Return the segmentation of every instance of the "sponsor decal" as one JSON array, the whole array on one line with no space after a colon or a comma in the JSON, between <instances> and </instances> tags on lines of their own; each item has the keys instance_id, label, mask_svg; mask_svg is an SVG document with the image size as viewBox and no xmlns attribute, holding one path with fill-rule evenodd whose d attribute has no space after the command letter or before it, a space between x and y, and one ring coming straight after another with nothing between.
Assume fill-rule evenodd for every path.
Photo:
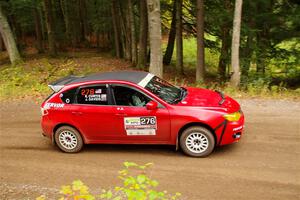
<instances>
[{"instance_id":1,"label":"sponsor decal","mask_svg":"<svg viewBox=\"0 0 300 200\"><path fill-rule=\"evenodd\" d=\"M243 125L235 128L233 128L233 131L238 131L242 129L243 129L244 126Z\"/></svg>"},{"instance_id":2,"label":"sponsor decal","mask_svg":"<svg viewBox=\"0 0 300 200\"><path fill-rule=\"evenodd\" d=\"M101 94L102 93L102 89L96 89L95 92L97 94Z\"/></svg>"},{"instance_id":3,"label":"sponsor decal","mask_svg":"<svg viewBox=\"0 0 300 200\"><path fill-rule=\"evenodd\" d=\"M124 125L127 135L156 135L157 124L155 116L149 116L145 117L125 117L124 120Z\"/></svg>"},{"instance_id":4,"label":"sponsor decal","mask_svg":"<svg viewBox=\"0 0 300 200\"><path fill-rule=\"evenodd\" d=\"M107 95L105 94L95 94L91 95L85 95L85 100L86 102L91 101L107 101Z\"/></svg>"},{"instance_id":5,"label":"sponsor decal","mask_svg":"<svg viewBox=\"0 0 300 200\"><path fill-rule=\"evenodd\" d=\"M138 84L139 86L144 87L145 87L154 76L154 75L149 73L148 75L147 73L147 76L141 80Z\"/></svg>"},{"instance_id":6,"label":"sponsor decal","mask_svg":"<svg viewBox=\"0 0 300 200\"><path fill-rule=\"evenodd\" d=\"M57 108L63 108L65 104L61 103L46 103L44 107L44 109Z\"/></svg>"}]
</instances>

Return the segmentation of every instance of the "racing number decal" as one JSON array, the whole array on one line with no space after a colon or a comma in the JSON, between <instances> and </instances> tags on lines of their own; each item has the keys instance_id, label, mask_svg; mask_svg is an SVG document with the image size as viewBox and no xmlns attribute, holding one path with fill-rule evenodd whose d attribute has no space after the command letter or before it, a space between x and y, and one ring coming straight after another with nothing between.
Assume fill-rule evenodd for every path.
<instances>
[{"instance_id":1,"label":"racing number decal","mask_svg":"<svg viewBox=\"0 0 300 200\"><path fill-rule=\"evenodd\" d=\"M82 88L81 93L82 96L89 95L94 95L95 94L95 90L93 89L83 89Z\"/></svg>"},{"instance_id":2,"label":"racing number decal","mask_svg":"<svg viewBox=\"0 0 300 200\"><path fill-rule=\"evenodd\" d=\"M157 124L155 116L151 116L147 117L125 117L124 120L124 124L127 135L156 135Z\"/></svg>"},{"instance_id":3,"label":"racing number decal","mask_svg":"<svg viewBox=\"0 0 300 200\"><path fill-rule=\"evenodd\" d=\"M140 119L141 125L156 125L156 117L141 117Z\"/></svg>"}]
</instances>

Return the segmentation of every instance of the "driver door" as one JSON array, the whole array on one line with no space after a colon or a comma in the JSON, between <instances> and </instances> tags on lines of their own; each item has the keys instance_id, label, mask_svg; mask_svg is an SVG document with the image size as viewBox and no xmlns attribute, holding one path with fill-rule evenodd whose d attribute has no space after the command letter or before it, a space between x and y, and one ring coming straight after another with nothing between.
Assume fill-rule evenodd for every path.
<instances>
[{"instance_id":1,"label":"driver door","mask_svg":"<svg viewBox=\"0 0 300 200\"><path fill-rule=\"evenodd\" d=\"M121 141L119 142L130 143L164 143L170 140L170 118L168 109L159 104L158 105L157 109L149 110L146 108L146 104L151 101L155 101L145 94L139 90L135 88L125 85L116 85L111 85L112 92L113 96L113 101L115 105L113 107L113 111L115 114L117 123L114 128L117 129L118 137Z\"/></svg>"}]
</instances>

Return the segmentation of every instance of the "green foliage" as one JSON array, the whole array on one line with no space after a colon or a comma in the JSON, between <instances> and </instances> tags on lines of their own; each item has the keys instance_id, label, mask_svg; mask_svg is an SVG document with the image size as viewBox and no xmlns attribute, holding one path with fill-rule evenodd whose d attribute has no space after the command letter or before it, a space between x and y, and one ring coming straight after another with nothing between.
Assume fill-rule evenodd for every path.
<instances>
[{"instance_id":1,"label":"green foliage","mask_svg":"<svg viewBox=\"0 0 300 200\"><path fill-rule=\"evenodd\" d=\"M185 37L187 38L183 38L183 60L185 69L195 69L197 61L197 43L196 38L192 37ZM210 72L216 73L217 70L219 54L216 50L207 48L205 50L205 63L207 67L207 70ZM171 64L175 66L176 58L176 46L175 48L172 57L172 59ZM216 38L212 38L212 36L206 35L207 38L214 40ZM162 46L165 50L166 46L166 45Z\"/></svg>"},{"instance_id":2,"label":"green foliage","mask_svg":"<svg viewBox=\"0 0 300 200\"><path fill-rule=\"evenodd\" d=\"M73 199L80 200L94 200L98 199L115 200L126 200L124 199L133 200L175 200L182 195L178 192L173 195L165 191L160 191L156 189L159 183L155 180L148 176L148 172L149 168L154 164L148 163L143 165L139 165L133 162L123 162L124 167L121 171L120 169L118 178L122 181L122 185L114 187L115 188L111 190L107 190L103 189L100 194L95 195L91 194L88 187L84 183L79 180L73 181L71 185L65 185L61 187L60 194L62 194L59 200L69 200ZM39 197L38 196L37 200L46 200L46 196L43 195Z\"/></svg>"}]
</instances>

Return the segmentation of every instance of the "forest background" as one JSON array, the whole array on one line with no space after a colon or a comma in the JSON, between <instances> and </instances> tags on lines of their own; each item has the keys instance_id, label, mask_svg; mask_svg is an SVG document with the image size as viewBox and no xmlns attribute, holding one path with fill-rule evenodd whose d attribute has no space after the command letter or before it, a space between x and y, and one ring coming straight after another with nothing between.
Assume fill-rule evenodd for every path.
<instances>
[{"instance_id":1,"label":"forest background","mask_svg":"<svg viewBox=\"0 0 300 200\"><path fill-rule=\"evenodd\" d=\"M161 76L178 85L190 85L223 90L227 93L238 96L290 97L298 99L300 95L300 41L300 17L299 0L235 0L174 0L60 0L0 0L0 97L4 99L13 94L19 97L36 95L42 96L51 92L47 87L48 83L58 78L72 74L81 75L96 72L116 70L146 70ZM233 81L234 74L238 77Z\"/></svg>"}]
</instances>

